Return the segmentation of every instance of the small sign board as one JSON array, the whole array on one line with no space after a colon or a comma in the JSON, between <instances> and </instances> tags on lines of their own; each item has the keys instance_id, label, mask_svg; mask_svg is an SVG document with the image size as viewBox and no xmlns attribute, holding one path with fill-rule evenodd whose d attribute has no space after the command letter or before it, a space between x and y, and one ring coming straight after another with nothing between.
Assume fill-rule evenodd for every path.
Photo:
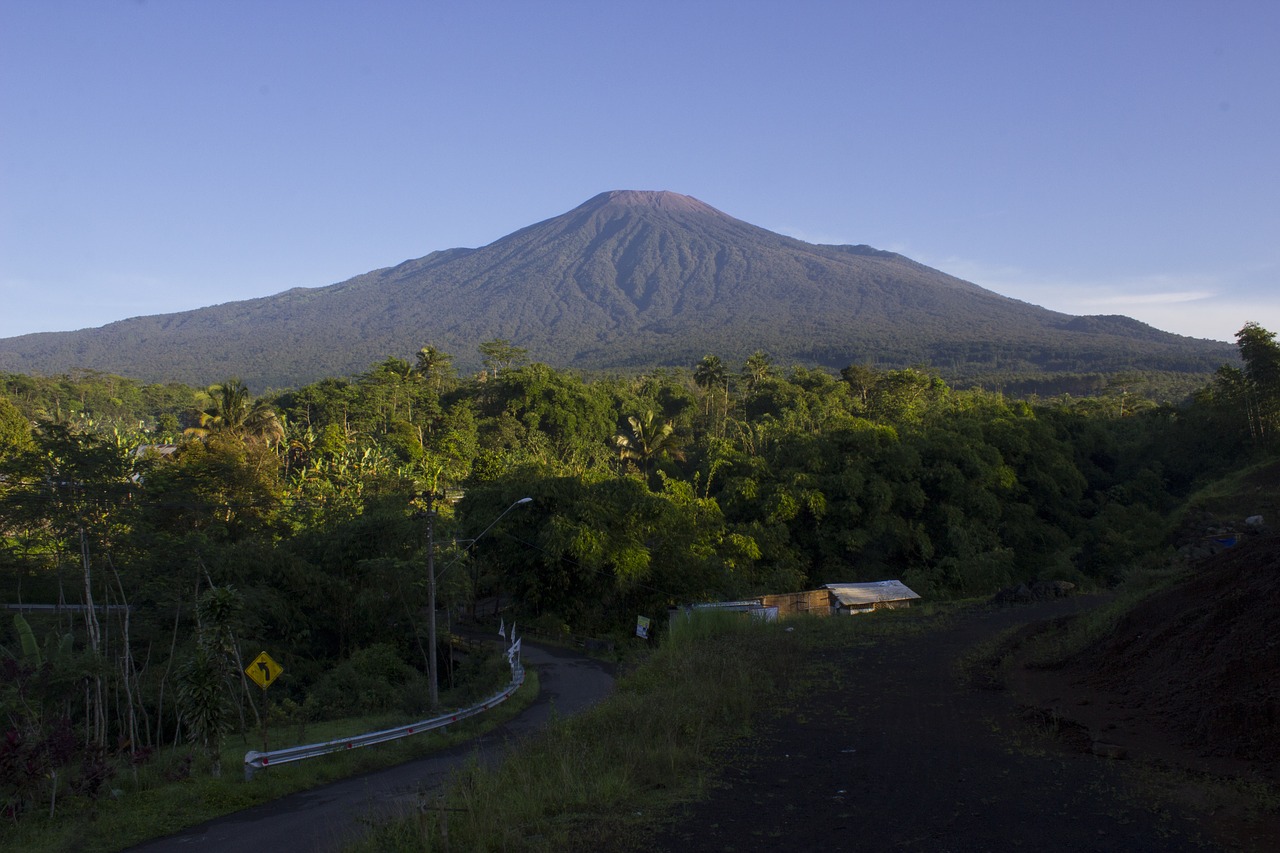
<instances>
[{"instance_id":1,"label":"small sign board","mask_svg":"<svg viewBox=\"0 0 1280 853\"><path fill-rule=\"evenodd\" d=\"M274 682L283 671L283 668L264 651L258 655L245 671L249 678L255 682L259 687L265 690Z\"/></svg>"},{"instance_id":2,"label":"small sign board","mask_svg":"<svg viewBox=\"0 0 1280 853\"><path fill-rule=\"evenodd\" d=\"M636 636L642 639L649 639L651 623L650 618L642 615L637 617Z\"/></svg>"}]
</instances>

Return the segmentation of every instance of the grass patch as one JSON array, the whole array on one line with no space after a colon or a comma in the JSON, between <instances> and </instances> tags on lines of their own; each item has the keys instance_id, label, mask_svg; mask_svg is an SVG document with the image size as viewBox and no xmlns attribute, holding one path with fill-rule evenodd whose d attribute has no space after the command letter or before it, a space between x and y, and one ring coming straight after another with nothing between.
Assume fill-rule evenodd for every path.
<instances>
[{"instance_id":1,"label":"grass patch","mask_svg":"<svg viewBox=\"0 0 1280 853\"><path fill-rule=\"evenodd\" d=\"M715 783L721 765L714 758L730 745L751 737L755 724L767 715L795 708L806 693L839 685L844 674L831 664L829 652L855 645L882 642L946 625L956 605L930 605L848 618L804 618L765 624L732 614L707 614L676 624L660 648L620 680L612 696L581 716L553 721L543 733L521 744L495 767L470 767L420 815L379 825L353 851L571 851L643 849L645 840L678 804L697 798Z\"/></svg>"},{"instance_id":2,"label":"grass patch","mask_svg":"<svg viewBox=\"0 0 1280 853\"><path fill-rule=\"evenodd\" d=\"M1260 512L1260 504L1269 504L1275 490L1274 485L1276 476L1280 469L1280 460L1265 459L1231 472L1205 485L1188 498L1182 510L1183 514L1198 510L1226 519L1240 520Z\"/></svg>"},{"instance_id":3,"label":"grass patch","mask_svg":"<svg viewBox=\"0 0 1280 853\"><path fill-rule=\"evenodd\" d=\"M404 763L471 739L510 720L535 700L539 689L537 673L530 668L520 689L509 699L492 710L449 727L395 741L259 771L252 782L243 781L244 752L262 747L261 732L229 738L222 752L223 776L219 779L209 778L207 762L192 749L169 750L136 772L124 771L109 782L110 790L96 801L68 800L53 820L34 814L7 828L0 842L0 850L33 853L117 851L249 807L346 778ZM296 725L272 728L271 748L330 740L411 722L408 717L384 715L305 725L303 731Z\"/></svg>"},{"instance_id":4,"label":"grass patch","mask_svg":"<svg viewBox=\"0 0 1280 853\"><path fill-rule=\"evenodd\" d=\"M1128 612L1148 597L1169 587L1186 576L1187 568L1173 564L1164 564L1156 567L1146 566L1130 570L1121 585L1109 593L1096 605L1069 616L1042 623L1014 626L968 650L957 662L957 675L974 688L998 690L1004 689L1009 669L1015 663L1032 668L1053 669L1064 665L1095 642L1112 633Z\"/></svg>"},{"instance_id":5,"label":"grass patch","mask_svg":"<svg viewBox=\"0 0 1280 853\"><path fill-rule=\"evenodd\" d=\"M1127 786L1113 795L1132 806L1161 814L1193 812L1200 815L1201 837L1197 840L1206 847L1245 851L1273 851L1280 828L1280 788L1261 779L1226 777L1180 768L1133 762L1120 769Z\"/></svg>"},{"instance_id":6,"label":"grass patch","mask_svg":"<svg viewBox=\"0 0 1280 853\"><path fill-rule=\"evenodd\" d=\"M1135 569L1129 573L1122 584L1102 603L1069 618L1054 623L1051 630L1041 631L1028 639L1021 657L1025 664L1031 667L1050 668L1062 665L1091 645L1114 631L1122 619L1139 603L1154 594L1168 588L1186 576L1187 568L1175 565L1167 565L1159 567Z\"/></svg>"}]
</instances>

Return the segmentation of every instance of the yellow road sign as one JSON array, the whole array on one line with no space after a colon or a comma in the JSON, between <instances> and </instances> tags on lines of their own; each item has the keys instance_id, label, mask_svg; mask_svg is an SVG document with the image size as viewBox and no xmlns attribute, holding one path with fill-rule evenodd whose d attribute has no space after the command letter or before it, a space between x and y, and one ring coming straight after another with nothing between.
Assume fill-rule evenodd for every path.
<instances>
[{"instance_id":1,"label":"yellow road sign","mask_svg":"<svg viewBox=\"0 0 1280 853\"><path fill-rule=\"evenodd\" d=\"M283 671L283 668L264 651L258 655L245 671L249 678L265 691Z\"/></svg>"}]
</instances>

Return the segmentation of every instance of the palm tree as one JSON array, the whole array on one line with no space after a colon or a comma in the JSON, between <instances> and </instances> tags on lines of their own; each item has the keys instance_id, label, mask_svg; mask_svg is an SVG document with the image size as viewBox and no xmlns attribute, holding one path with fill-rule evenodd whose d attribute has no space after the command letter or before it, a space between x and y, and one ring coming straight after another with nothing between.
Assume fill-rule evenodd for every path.
<instances>
[{"instance_id":1,"label":"palm tree","mask_svg":"<svg viewBox=\"0 0 1280 853\"><path fill-rule=\"evenodd\" d=\"M694 376L695 383L702 388L706 395L704 399L709 401L711 389L724 388L727 400L727 386L728 378L726 368L718 356L708 354L704 357L695 369Z\"/></svg>"},{"instance_id":2,"label":"palm tree","mask_svg":"<svg viewBox=\"0 0 1280 853\"><path fill-rule=\"evenodd\" d=\"M232 435L250 443L276 444L284 438L285 432L282 422L274 410L265 401L252 399L246 385L236 377L210 387L201 395L203 404L200 416L200 425L184 431L188 435L203 438L216 433Z\"/></svg>"},{"instance_id":3,"label":"palm tree","mask_svg":"<svg viewBox=\"0 0 1280 853\"><path fill-rule=\"evenodd\" d=\"M744 365L744 370L748 380L748 391L753 390L765 379L771 375L772 371L771 358L762 350L758 350L747 358Z\"/></svg>"},{"instance_id":4,"label":"palm tree","mask_svg":"<svg viewBox=\"0 0 1280 853\"><path fill-rule=\"evenodd\" d=\"M417 355L416 369L431 388L437 392L441 391L444 383L452 374L452 356L433 346L427 346L420 349Z\"/></svg>"},{"instance_id":5,"label":"palm tree","mask_svg":"<svg viewBox=\"0 0 1280 853\"><path fill-rule=\"evenodd\" d=\"M647 476L653 459L658 456L670 453L675 454L679 452L676 442L673 437L675 428L672 421L656 421L654 411L648 410L643 419L633 416L628 416L629 432L617 434L614 438L621 460L636 463Z\"/></svg>"}]
</instances>

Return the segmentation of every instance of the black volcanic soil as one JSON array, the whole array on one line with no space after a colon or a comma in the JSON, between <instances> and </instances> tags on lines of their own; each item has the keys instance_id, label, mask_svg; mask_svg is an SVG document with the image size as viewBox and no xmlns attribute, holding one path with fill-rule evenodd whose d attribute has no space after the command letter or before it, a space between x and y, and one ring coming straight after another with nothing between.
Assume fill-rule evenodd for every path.
<instances>
[{"instance_id":1,"label":"black volcanic soil","mask_svg":"<svg viewBox=\"0 0 1280 853\"><path fill-rule=\"evenodd\" d=\"M1280 850L1280 813L1251 814L1236 803L1206 794L1201 775L1276 782L1280 742L1280 537L1262 534L1201 563L1187 581L1150 599L1130 614L1105 640L1057 670L1031 670L1015 661L1004 682L970 677L958 664L976 645L1025 624L1027 635L1099 603L1083 596L1008 608L976 607L942 629L835 654L841 681L762 727L755 738L724 755L725 771L706 800L693 805L645 848L659 851L902 850L931 851L1099 851Z\"/></svg>"},{"instance_id":2,"label":"black volcanic soil","mask_svg":"<svg viewBox=\"0 0 1280 853\"><path fill-rule=\"evenodd\" d=\"M1011 688L1028 708L1043 710L1058 723L1064 748L1099 753L1119 753L1133 761L1220 779L1234 779L1280 787L1280 534L1245 534L1237 546L1195 563L1187 580L1148 598L1124 617L1110 634L1057 670L1014 669ZM1280 850L1280 813L1274 812L1266 819L1251 818L1229 803L1212 803L1213 821L1241 845L1261 850Z\"/></svg>"}]
</instances>

